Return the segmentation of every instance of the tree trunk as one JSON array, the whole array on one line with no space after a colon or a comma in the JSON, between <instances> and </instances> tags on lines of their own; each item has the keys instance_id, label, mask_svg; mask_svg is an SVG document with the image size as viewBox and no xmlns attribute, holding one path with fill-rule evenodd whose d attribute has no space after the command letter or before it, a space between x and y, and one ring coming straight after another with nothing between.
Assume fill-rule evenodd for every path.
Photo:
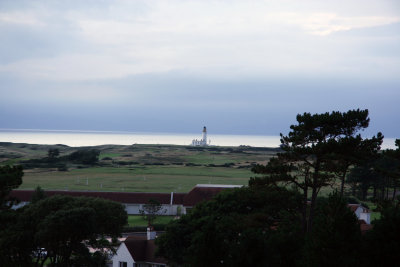
<instances>
[{"instance_id":1,"label":"tree trunk","mask_svg":"<svg viewBox=\"0 0 400 267\"><path fill-rule=\"evenodd\" d=\"M340 192L340 196L343 197L344 192L344 188L345 180L346 172L344 172L341 178L341 185Z\"/></svg>"},{"instance_id":2,"label":"tree trunk","mask_svg":"<svg viewBox=\"0 0 400 267\"><path fill-rule=\"evenodd\" d=\"M362 200L365 201L367 195L368 189L369 188L362 188Z\"/></svg>"},{"instance_id":3,"label":"tree trunk","mask_svg":"<svg viewBox=\"0 0 400 267\"><path fill-rule=\"evenodd\" d=\"M307 183L304 188L303 195L303 205L302 216L303 216L302 220L303 228L303 232L306 233L307 231L307 213L308 205L307 201L308 195L308 188Z\"/></svg>"},{"instance_id":4,"label":"tree trunk","mask_svg":"<svg viewBox=\"0 0 400 267\"><path fill-rule=\"evenodd\" d=\"M355 196L356 194L356 185L357 184L353 183L351 188L352 192L352 195Z\"/></svg>"},{"instance_id":5,"label":"tree trunk","mask_svg":"<svg viewBox=\"0 0 400 267\"><path fill-rule=\"evenodd\" d=\"M316 202L317 194L317 190L314 186L312 189L312 193L310 207L310 211L308 221L308 227L307 231L309 234L312 230L312 228L314 213Z\"/></svg>"},{"instance_id":6,"label":"tree trunk","mask_svg":"<svg viewBox=\"0 0 400 267\"><path fill-rule=\"evenodd\" d=\"M347 171L349 167L347 164L343 169L343 171L341 179L341 183L340 196L343 197L344 191L345 179L347 172Z\"/></svg>"},{"instance_id":7,"label":"tree trunk","mask_svg":"<svg viewBox=\"0 0 400 267\"><path fill-rule=\"evenodd\" d=\"M45 262L46 262L46 261L48 257L47 254L46 256L42 261L40 267L43 267Z\"/></svg>"},{"instance_id":8,"label":"tree trunk","mask_svg":"<svg viewBox=\"0 0 400 267\"><path fill-rule=\"evenodd\" d=\"M384 200L385 198L385 187L384 185L381 189L381 200Z\"/></svg>"},{"instance_id":9,"label":"tree trunk","mask_svg":"<svg viewBox=\"0 0 400 267\"><path fill-rule=\"evenodd\" d=\"M393 201L395 200L397 188L395 184L394 186L393 194L392 198L392 202Z\"/></svg>"}]
</instances>

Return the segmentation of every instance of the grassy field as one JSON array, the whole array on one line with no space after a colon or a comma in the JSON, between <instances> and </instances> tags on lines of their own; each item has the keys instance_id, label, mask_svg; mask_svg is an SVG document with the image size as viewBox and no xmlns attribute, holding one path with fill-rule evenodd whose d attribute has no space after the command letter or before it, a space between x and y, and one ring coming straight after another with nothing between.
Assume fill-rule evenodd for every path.
<instances>
[{"instance_id":1,"label":"grassy field","mask_svg":"<svg viewBox=\"0 0 400 267\"><path fill-rule=\"evenodd\" d=\"M100 191L143 192L187 192L197 184L233 184L242 185L247 184L249 178L253 175L250 170L216 167L204 167L158 166L156 167L130 168L124 167L116 168L102 167L82 169L77 169L66 172L33 170L26 171L23 179L23 183L20 189L32 189L39 185L45 189L80 190Z\"/></svg>"},{"instance_id":2,"label":"grassy field","mask_svg":"<svg viewBox=\"0 0 400 267\"><path fill-rule=\"evenodd\" d=\"M276 152L277 148L229 147L200 147L165 145L135 145L129 146L109 145L86 148L90 149L96 149L100 151L99 162L93 165L66 163L67 171L61 171L56 168L25 168L24 172L23 183L20 189L34 189L37 185L46 190L77 190L135 192L188 192L197 184L225 184L246 185L250 177L255 176L251 171L251 166L258 163L265 164ZM32 159L44 159L47 155L47 151L51 148L57 148L60 152L60 157L70 154L78 149L76 148L60 145L51 146L26 144L0 143L0 165L13 164L24 164L24 161Z\"/></svg>"},{"instance_id":3,"label":"grassy field","mask_svg":"<svg viewBox=\"0 0 400 267\"><path fill-rule=\"evenodd\" d=\"M277 152L277 148L229 147L197 147L166 145L134 145L130 146L106 145L104 146L90 147L86 149L96 149L100 151L98 164L90 165L67 163L67 171L61 171L56 168L25 168L23 182L19 189L33 189L40 185L44 190L73 190L96 191L138 192L188 192L197 184L224 184L247 185L249 178L256 175L250 171L254 164L266 164L271 157ZM60 145L51 146L27 144L0 143L0 165L13 164L20 164L27 160L46 158L49 148L57 148L60 152L60 157L68 155L77 150L77 148ZM129 226L146 226L145 221L139 216L129 216ZM332 187L325 187L321 189L320 196L326 196L333 191ZM168 216L161 216L156 223L163 224L172 219ZM379 219L381 213L373 211L371 220ZM336 184L337 189L340 184Z\"/></svg>"}]
</instances>

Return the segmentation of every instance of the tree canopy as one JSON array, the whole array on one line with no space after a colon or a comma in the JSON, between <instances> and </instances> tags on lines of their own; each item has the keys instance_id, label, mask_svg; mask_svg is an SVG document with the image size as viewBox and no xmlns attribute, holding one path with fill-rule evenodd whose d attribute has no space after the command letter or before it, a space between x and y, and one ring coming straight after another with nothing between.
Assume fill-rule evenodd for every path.
<instances>
[{"instance_id":1,"label":"tree canopy","mask_svg":"<svg viewBox=\"0 0 400 267\"><path fill-rule=\"evenodd\" d=\"M8 209L14 203L13 200L8 197L10 192L14 189L19 187L22 184L23 170L21 166L11 166L7 165L5 166L0 166L0 210L4 209Z\"/></svg>"},{"instance_id":2,"label":"tree canopy","mask_svg":"<svg viewBox=\"0 0 400 267\"><path fill-rule=\"evenodd\" d=\"M123 206L119 203L97 198L75 197L56 195L28 205L18 211L13 219L14 224L8 224L8 228L3 230L0 240L0 246L2 253L3 266L18 265L28 266L32 265L41 266L48 258L53 266L67 266L82 265L82 262L86 262L87 266L99 266L98 258L89 252L89 247L99 250L96 256L101 255L104 260L108 252L112 252L116 243L106 240L106 236L114 239L121 234L123 227L127 222L127 215Z\"/></svg>"},{"instance_id":3,"label":"tree canopy","mask_svg":"<svg viewBox=\"0 0 400 267\"><path fill-rule=\"evenodd\" d=\"M150 199L149 202L143 205L143 209L139 210L140 213L144 219L145 220L147 221L148 225L148 226L152 226L153 223L157 216L163 214L161 213L165 213L165 209L164 211L161 204L159 201L152 199Z\"/></svg>"},{"instance_id":4,"label":"tree canopy","mask_svg":"<svg viewBox=\"0 0 400 267\"><path fill-rule=\"evenodd\" d=\"M257 166L252 169L256 173L263 174L264 178L254 178L249 182L252 184L259 183L285 183L294 185L303 192L303 225L304 231L311 231L316 203L317 196L322 188L333 184L338 176L341 180L340 194L343 194L344 181L349 167L377 154L384 136L380 133L369 139L363 139L358 132L369 126L368 110L361 110L357 109L342 113L335 111L330 113L314 114L306 113L297 115L297 124L289 126L291 130L287 136L281 135L281 145L282 153L278 153L276 158L272 160L265 166ZM308 202L308 194L311 190L310 202ZM307 211L309 206L309 214Z\"/></svg>"},{"instance_id":5,"label":"tree canopy","mask_svg":"<svg viewBox=\"0 0 400 267\"><path fill-rule=\"evenodd\" d=\"M197 205L189 214L183 216L180 220L172 222L166 229L166 233L157 239L160 249L160 253L168 258L172 264L181 264L188 266L268 266L272 264L276 266L292 266L296 259L301 231L299 216L299 195L295 192L272 186L267 186L259 188L244 188L232 190L227 190L218 195L214 200Z\"/></svg>"}]
</instances>

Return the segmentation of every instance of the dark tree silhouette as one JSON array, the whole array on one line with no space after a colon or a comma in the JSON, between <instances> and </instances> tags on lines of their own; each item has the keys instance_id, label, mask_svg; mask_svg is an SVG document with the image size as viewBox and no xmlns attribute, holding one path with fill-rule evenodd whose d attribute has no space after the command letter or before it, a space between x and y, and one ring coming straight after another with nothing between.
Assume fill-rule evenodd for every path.
<instances>
[{"instance_id":1,"label":"dark tree silhouette","mask_svg":"<svg viewBox=\"0 0 400 267\"><path fill-rule=\"evenodd\" d=\"M287 136L281 135L281 148L284 152L277 154L277 158L272 160L265 166L256 166L252 171L266 176L259 181L254 181L261 178L251 179L251 183L276 183L281 182L293 184L303 192L303 223L304 231L311 232L317 196L322 188L332 184L339 174L341 181L341 194L343 193L344 179L349 167L369 155L376 154L380 147L383 137L381 133L370 139L362 139L357 132L367 127L369 123L368 110L362 110L356 109L344 113L335 112L311 115L307 113L297 115L297 124L289 126L291 130ZM311 200L308 204L308 193L311 189Z\"/></svg>"},{"instance_id":2,"label":"dark tree silhouette","mask_svg":"<svg viewBox=\"0 0 400 267\"><path fill-rule=\"evenodd\" d=\"M4 209L8 209L14 204L15 200L8 198L9 194L13 189L17 188L22 184L23 170L21 166L11 166L7 165L5 166L0 166L0 210Z\"/></svg>"}]
</instances>

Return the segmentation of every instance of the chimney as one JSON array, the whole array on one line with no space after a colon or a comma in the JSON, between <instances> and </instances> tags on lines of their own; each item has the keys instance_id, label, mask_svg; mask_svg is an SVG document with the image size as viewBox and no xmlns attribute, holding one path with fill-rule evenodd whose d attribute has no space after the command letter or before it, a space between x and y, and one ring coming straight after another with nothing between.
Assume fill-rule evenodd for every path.
<instances>
[{"instance_id":1,"label":"chimney","mask_svg":"<svg viewBox=\"0 0 400 267\"><path fill-rule=\"evenodd\" d=\"M156 232L155 232L153 227L152 226L148 226L150 227L147 227L147 240L154 240L156 237Z\"/></svg>"}]
</instances>

